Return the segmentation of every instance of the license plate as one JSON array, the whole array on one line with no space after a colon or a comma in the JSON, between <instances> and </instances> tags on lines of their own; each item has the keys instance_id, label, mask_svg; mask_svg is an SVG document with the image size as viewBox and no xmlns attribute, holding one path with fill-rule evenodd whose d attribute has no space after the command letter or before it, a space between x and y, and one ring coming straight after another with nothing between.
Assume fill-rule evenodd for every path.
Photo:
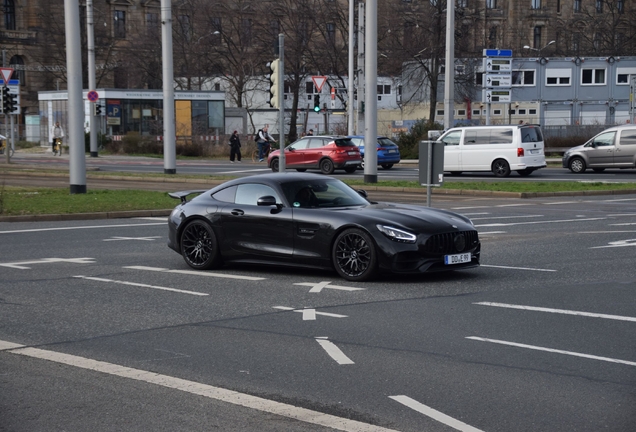
<instances>
[{"instance_id":1,"label":"license plate","mask_svg":"<svg viewBox=\"0 0 636 432\"><path fill-rule=\"evenodd\" d=\"M534 150L530 150L530 154L540 154L541 152L541 150L539 149L532 149Z\"/></svg>"},{"instance_id":2,"label":"license plate","mask_svg":"<svg viewBox=\"0 0 636 432\"><path fill-rule=\"evenodd\" d=\"M462 253L464 254L446 255L444 257L444 261L446 265L460 264L463 263L470 262L471 260L471 253Z\"/></svg>"},{"instance_id":3,"label":"license plate","mask_svg":"<svg viewBox=\"0 0 636 432\"><path fill-rule=\"evenodd\" d=\"M350 151L349 153L348 151L348 155L353 156L358 155L359 153L354 151Z\"/></svg>"}]
</instances>

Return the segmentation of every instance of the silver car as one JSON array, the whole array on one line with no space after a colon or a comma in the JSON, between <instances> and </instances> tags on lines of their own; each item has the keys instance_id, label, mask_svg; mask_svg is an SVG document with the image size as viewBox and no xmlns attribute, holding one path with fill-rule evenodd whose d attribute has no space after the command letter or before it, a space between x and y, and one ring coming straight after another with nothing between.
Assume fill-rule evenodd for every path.
<instances>
[{"instance_id":1,"label":"silver car","mask_svg":"<svg viewBox=\"0 0 636 432\"><path fill-rule=\"evenodd\" d=\"M569 169L574 173L583 173L587 168L591 168L596 172L601 172L607 168L636 168L636 125L632 124L628 124L609 128L595 136L583 145L574 147L566 151L562 159L562 166Z\"/></svg>"}]
</instances>

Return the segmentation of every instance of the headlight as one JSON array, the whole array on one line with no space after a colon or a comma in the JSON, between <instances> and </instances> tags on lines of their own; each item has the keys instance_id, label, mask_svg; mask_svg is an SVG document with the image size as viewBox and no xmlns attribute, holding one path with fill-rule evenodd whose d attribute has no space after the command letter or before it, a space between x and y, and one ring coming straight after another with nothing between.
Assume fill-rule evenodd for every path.
<instances>
[{"instance_id":1,"label":"headlight","mask_svg":"<svg viewBox=\"0 0 636 432\"><path fill-rule=\"evenodd\" d=\"M407 243L415 243L416 239L416 235L406 231L389 226L381 225L377 225L378 230L391 239L395 241Z\"/></svg>"}]
</instances>

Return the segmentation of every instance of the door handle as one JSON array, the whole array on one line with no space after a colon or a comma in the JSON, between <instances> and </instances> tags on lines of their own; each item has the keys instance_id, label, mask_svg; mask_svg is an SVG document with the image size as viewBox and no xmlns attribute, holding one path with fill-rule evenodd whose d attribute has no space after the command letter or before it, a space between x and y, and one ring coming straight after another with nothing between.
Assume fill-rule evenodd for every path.
<instances>
[{"instance_id":1,"label":"door handle","mask_svg":"<svg viewBox=\"0 0 636 432\"><path fill-rule=\"evenodd\" d=\"M244 211L239 209L233 209L231 212L232 215L236 216L240 216L244 215Z\"/></svg>"}]
</instances>

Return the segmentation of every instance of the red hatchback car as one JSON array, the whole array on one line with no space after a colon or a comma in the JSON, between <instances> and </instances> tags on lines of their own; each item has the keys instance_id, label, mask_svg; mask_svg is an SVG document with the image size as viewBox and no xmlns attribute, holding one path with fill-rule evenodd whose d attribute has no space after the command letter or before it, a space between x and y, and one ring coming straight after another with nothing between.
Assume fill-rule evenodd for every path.
<instances>
[{"instance_id":1,"label":"red hatchback car","mask_svg":"<svg viewBox=\"0 0 636 432\"><path fill-rule=\"evenodd\" d=\"M285 148L285 167L295 169L300 172L304 172L308 169L318 169L325 174L332 174L335 169L343 169L348 173L353 173L362 162L362 156L357 146L352 143L351 139L341 136L306 136L296 141ZM275 172L279 172L279 163L280 151L277 150L270 153L268 157L268 166Z\"/></svg>"}]
</instances>

